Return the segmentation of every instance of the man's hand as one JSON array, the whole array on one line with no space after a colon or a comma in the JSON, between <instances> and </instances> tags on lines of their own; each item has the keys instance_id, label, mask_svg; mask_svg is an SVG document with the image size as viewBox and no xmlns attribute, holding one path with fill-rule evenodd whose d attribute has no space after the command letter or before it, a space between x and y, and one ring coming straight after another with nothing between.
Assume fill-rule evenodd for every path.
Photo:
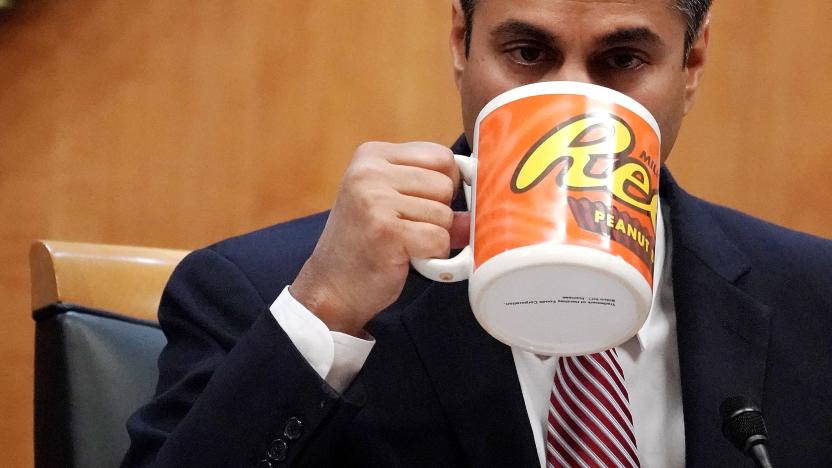
<instances>
[{"instance_id":1,"label":"man's hand","mask_svg":"<svg viewBox=\"0 0 832 468\"><path fill-rule=\"evenodd\" d=\"M410 257L435 258L447 257L451 244L451 232L467 234L467 219L456 219L449 205L459 184L459 173L450 150L434 143L408 143L404 144L366 143L357 149L344 177L337 198L318 244L290 288L292 295L317 316L332 330L357 335L366 323L380 311L394 302L400 294L408 273Z\"/></svg>"}]
</instances>

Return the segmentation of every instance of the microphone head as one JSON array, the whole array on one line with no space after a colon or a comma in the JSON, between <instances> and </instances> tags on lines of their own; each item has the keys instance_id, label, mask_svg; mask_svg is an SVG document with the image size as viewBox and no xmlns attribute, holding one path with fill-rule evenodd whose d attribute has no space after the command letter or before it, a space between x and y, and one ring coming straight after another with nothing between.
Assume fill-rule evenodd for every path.
<instances>
[{"instance_id":1,"label":"microphone head","mask_svg":"<svg viewBox=\"0 0 832 468\"><path fill-rule=\"evenodd\" d=\"M748 398L744 396L736 396L725 399L720 406L720 412L722 419L722 428L724 436L736 447L745 453L752 447L758 444L767 442L768 436L761 410Z\"/></svg>"}]
</instances>

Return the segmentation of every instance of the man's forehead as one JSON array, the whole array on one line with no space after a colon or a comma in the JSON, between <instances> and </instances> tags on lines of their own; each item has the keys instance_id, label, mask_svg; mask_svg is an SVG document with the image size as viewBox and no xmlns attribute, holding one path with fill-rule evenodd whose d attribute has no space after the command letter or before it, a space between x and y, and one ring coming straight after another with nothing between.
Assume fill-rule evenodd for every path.
<instances>
[{"instance_id":1,"label":"man's forehead","mask_svg":"<svg viewBox=\"0 0 832 468\"><path fill-rule=\"evenodd\" d=\"M489 30L504 21L517 21L535 25L543 29L564 31L564 28L587 35L595 35L591 30L600 33L602 29L609 31L620 28L645 28L656 31L664 31L659 35L670 34L677 35L678 27L684 25L683 15L676 8L672 8L676 0L475 0L477 14L484 14L490 23Z\"/></svg>"},{"instance_id":2,"label":"man's forehead","mask_svg":"<svg viewBox=\"0 0 832 468\"><path fill-rule=\"evenodd\" d=\"M522 8L537 7L535 8L548 9L570 5L575 6L594 7L599 6L610 7L619 6L623 7L646 6L664 6L673 9L677 3L677 0L471 0L471 4L478 8L488 3L495 4L510 5L514 7Z\"/></svg>"},{"instance_id":3,"label":"man's forehead","mask_svg":"<svg viewBox=\"0 0 832 468\"><path fill-rule=\"evenodd\" d=\"M471 3L477 5L481 5L490 2L515 3L518 4L541 3L547 3L551 4L562 3L585 4L612 4L635 5L649 3L664 4L668 6L672 6L675 4L675 0L547 0L542 2L525 0L472 0Z\"/></svg>"}]
</instances>

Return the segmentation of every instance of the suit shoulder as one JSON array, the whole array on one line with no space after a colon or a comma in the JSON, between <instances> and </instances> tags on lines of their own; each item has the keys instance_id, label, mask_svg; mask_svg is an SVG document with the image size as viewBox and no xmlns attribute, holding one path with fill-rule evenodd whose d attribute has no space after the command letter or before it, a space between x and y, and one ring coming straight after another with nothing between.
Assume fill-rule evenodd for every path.
<instances>
[{"instance_id":1,"label":"suit shoulder","mask_svg":"<svg viewBox=\"0 0 832 468\"><path fill-rule=\"evenodd\" d=\"M264 298L274 298L284 286L292 282L308 257L311 255L326 222L328 211L271 226L248 233L223 240L205 248L221 256L236 266L248 279Z\"/></svg>"},{"instance_id":2,"label":"suit shoulder","mask_svg":"<svg viewBox=\"0 0 832 468\"><path fill-rule=\"evenodd\" d=\"M223 240L206 247L230 258L253 253L259 256L267 252L279 251L284 249L293 250L300 248L310 248L314 247L327 219L328 212L324 212L280 223L254 231Z\"/></svg>"},{"instance_id":3,"label":"suit shoulder","mask_svg":"<svg viewBox=\"0 0 832 468\"><path fill-rule=\"evenodd\" d=\"M723 229L742 251L756 262L776 266L780 269L818 273L829 276L832 271L832 240L827 239L781 226L732 209L705 201L699 200L703 207L709 211Z\"/></svg>"}]
</instances>

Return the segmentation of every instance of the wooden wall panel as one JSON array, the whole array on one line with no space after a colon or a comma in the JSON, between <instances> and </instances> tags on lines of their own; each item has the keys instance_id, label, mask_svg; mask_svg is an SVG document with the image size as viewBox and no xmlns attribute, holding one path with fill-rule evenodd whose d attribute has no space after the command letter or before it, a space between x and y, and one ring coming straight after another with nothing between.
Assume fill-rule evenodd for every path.
<instances>
[{"instance_id":1,"label":"wooden wall panel","mask_svg":"<svg viewBox=\"0 0 832 468\"><path fill-rule=\"evenodd\" d=\"M0 15L0 257L0 293L6 310L0 332L0 451L4 466L31 466L33 325L29 317L27 250L31 239L42 238L193 248L221 238L326 208L332 202L340 176L356 144L369 139L400 141L419 139L450 143L459 131L458 99L452 85L447 46L449 7L446 1L417 2L410 0L327 2L252 0L248 2L135 2L19 0L17 10ZM832 187L824 181L832 169L830 119L832 92L822 79L832 71L832 54L824 29L832 20L829 3L819 0L791 3L761 0L754 2L717 2L711 60L704 87L670 163L676 176L690 191L795 228L832 238L832 223L825 201L832 198Z\"/></svg>"},{"instance_id":2,"label":"wooden wall panel","mask_svg":"<svg viewBox=\"0 0 832 468\"><path fill-rule=\"evenodd\" d=\"M832 185L828 181L832 174L832 88L826 80L832 73L832 43L828 38L828 25L832 23L832 3L814 0L797 2L757 1L751 2L715 1L710 61L696 107L688 118L674 153L668 161L676 176L690 192L792 228L832 238Z\"/></svg>"}]
</instances>

